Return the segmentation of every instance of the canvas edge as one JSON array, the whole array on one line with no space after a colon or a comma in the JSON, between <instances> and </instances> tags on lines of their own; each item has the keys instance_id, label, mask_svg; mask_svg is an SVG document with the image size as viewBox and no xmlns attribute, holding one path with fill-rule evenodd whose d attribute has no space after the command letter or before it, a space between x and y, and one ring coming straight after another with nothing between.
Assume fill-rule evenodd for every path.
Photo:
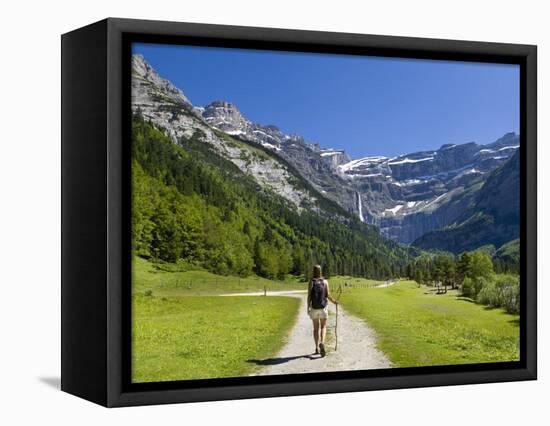
<instances>
[{"instance_id":1,"label":"canvas edge","mask_svg":"<svg viewBox=\"0 0 550 426\"><path fill-rule=\"evenodd\" d=\"M339 33L214 25L107 18L107 27L106 53L107 97L106 177L107 183L106 207L107 221L107 242L104 248L107 273L105 303L106 321L106 371L98 379L105 387L105 398L86 398L110 407L137 405L312 394L453 385L536 379L536 46L510 44ZM402 377L381 377L365 379L349 379L286 383L138 392L123 391L121 344L123 334L121 305L124 297L120 283L123 275L123 229L121 180L124 167L124 148L122 144L123 119L122 112L122 36L126 33L139 33L270 41L310 43L321 45L366 45L380 49L392 49L414 51L421 48L425 54L444 51L454 54L501 55L525 58L528 78L527 93L527 162L529 171L526 182L530 183L527 195L527 275L527 363L524 369L487 371L431 375L421 374Z\"/></svg>"},{"instance_id":2,"label":"canvas edge","mask_svg":"<svg viewBox=\"0 0 550 426\"><path fill-rule=\"evenodd\" d=\"M105 199L107 186L105 181L107 132L106 64L107 21L103 20L85 27L80 30L65 34L61 38L61 207L61 390L102 405L107 405L106 381L107 373L107 327L106 256L105 245L107 240Z\"/></svg>"}]
</instances>

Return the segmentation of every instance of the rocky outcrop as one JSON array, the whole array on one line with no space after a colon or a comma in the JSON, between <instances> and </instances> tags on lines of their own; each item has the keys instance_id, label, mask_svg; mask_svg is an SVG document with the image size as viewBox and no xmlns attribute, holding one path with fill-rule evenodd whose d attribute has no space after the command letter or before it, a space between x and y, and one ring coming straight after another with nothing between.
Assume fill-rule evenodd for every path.
<instances>
[{"instance_id":1,"label":"rocky outcrop","mask_svg":"<svg viewBox=\"0 0 550 426\"><path fill-rule=\"evenodd\" d=\"M338 166L342 165L351 161L351 159L344 150L326 149L320 149L319 152L324 161L334 170L337 170Z\"/></svg>"},{"instance_id":2,"label":"rocky outcrop","mask_svg":"<svg viewBox=\"0 0 550 426\"><path fill-rule=\"evenodd\" d=\"M157 103L165 104L166 102L178 105L187 109L192 109L193 107L191 103L179 88L175 86L169 81L160 77L156 71L147 63L142 55L137 54L132 56L132 103L138 103L145 104L156 107Z\"/></svg>"},{"instance_id":3,"label":"rocky outcrop","mask_svg":"<svg viewBox=\"0 0 550 426\"><path fill-rule=\"evenodd\" d=\"M298 210L305 208L319 210L316 194L298 185L294 172L272 156L249 145L232 138L209 123L203 115L208 110L194 107L181 90L159 76L140 55L134 55L132 62L132 87L131 94L133 111L147 119L165 131L176 144L184 140L196 139L208 144L218 153L231 161L242 171L256 180L261 187L282 197ZM245 120L227 103L223 108L223 116L240 124Z\"/></svg>"},{"instance_id":4,"label":"rocky outcrop","mask_svg":"<svg viewBox=\"0 0 550 426\"><path fill-rule=\"evenodd\" d=\"M234 104L222 101L215 101L201 109L204 121L213 127L233 137L258 144L272 151L290 163L319 193L337 203L348 212L357 213L353 187L343 178L337 170L338 166L351 160L343 150L322 150L318 144L306 142L303 137L293 134L287 134L274 125L263 125L251 122L245 117Z\"/></svg>"}]
</instances>

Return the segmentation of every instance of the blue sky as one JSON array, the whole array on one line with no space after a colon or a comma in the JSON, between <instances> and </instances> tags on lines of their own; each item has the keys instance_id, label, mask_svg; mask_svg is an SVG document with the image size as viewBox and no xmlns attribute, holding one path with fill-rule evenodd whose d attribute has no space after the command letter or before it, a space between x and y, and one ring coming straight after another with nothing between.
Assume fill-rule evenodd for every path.
<instances>
[{"instance_id":1,"label":"blue sky","mask_svg":"<svg viewBox=\"0 0 550 426\"><path fill-rule=\"evenodd\" d=\"M352 56L167 45L135 44L132 52L142 54L161 76L171 81L182 90L195 106L205 105L215 100L224 100L234 103L249 120L262 124L275 124L285 132L301 134L308 142L319 142L322 146L344 149L354 158L370 155L395 155L417 151L435 149L446 143L464 143L472 141L484 144L493 142L507 132L519 132L519 66L515 65Z\"/></svg>"}]
</instances>

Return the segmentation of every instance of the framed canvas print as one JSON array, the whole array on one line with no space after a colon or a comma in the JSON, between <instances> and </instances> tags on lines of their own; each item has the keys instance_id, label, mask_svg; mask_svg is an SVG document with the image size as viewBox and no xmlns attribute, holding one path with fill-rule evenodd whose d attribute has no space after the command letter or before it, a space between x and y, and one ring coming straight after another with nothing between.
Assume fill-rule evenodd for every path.
<instances>
[{"instance_id":1,"label":"framed canvas print","mask_svg":"<svg viewBox=\"0 0 550 426\"><path fill-rule=\"evenodd\" d=\"M536 46L117 19L107 19L62 36L62 390L106 406L119 406L536 379Z\"/></svg>"}]
</instances>

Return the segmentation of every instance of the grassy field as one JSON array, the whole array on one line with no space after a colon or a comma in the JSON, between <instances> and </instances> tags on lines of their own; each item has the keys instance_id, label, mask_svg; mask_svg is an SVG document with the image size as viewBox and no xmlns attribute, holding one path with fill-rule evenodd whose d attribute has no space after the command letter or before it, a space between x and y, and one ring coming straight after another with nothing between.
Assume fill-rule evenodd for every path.
<instances>
[{"instance_id":1,"label":"grassy field","mask_svg":"<svg viewBox=\"0 0 550 426\"><path fill-rule=\"evenodd\" d=\"M209 378L233 377L254 374L260 367L256 361L275 356L281 348L297 316L300 301L296 298L279 297L247 296L220 297L219 294L263 290L265 285L268 291L305 289L307 285L295 278L277 282L253 276L245 278L215 275L204 271L167 272L175 265L165 265L160 268L145 260L136 257L133 267L133 325L132 329L133 349L132 378L134 382L164 381ZM420 287L413 281L403 281L386 288L374 288L384 282L336 275L329 280L333 294L337 297L338 287L344 289L340 300L348 312L366 320L377 332L379 347L397 367L460 364L517 360L519 356L519 316L507 314L502 309L491 309L460 297L455 290L439 296L429 287Z\"/></svg>"},{"instance_id":2,"label":"grassy field","mask_svg":"<svg viewBox=\"0 0 550 426\"><path fill-rule=\"evenodd\" d=\"M330 285L331 291L336 292L340 286L344 289L348 287L355 288L368 288L383 284L385 281L380 281L362 278L347 276L334 276L328 280Z\"/></svg>"},{"instance_id":3,"label":"grassy field","mask_svg":"<svg viewBox=\"0 0 550 426\"><path fill-rule=\"evenodd\" d=\"M268 291L291 289L304 289L305 284L294 280L276 282L257 277L244 278L220 276L201 271L171 272L160 270L151 263L135 257L133 267L132 382L149 382L244 376L255 373L260 367L253 361L274 357L285 342L285 337L294 323L299 305L299 299L284 297L221 297L216 294L250 291L262 291L265 285Z\"/></svg>"},{"instance_id":4,"label":"grassy field","mask_svg":"<svg viewBox=\"0 0 550 426\"><path fill-rule=\"evenodd\" d=\"M225 293L235 293L240 292L263 291L265 287L269 291L292 290L298 289L307 290L307 284L291 276L285 281L274 281L256 276L251 276L243 278L232 276L222 276L203 271L167 272L157 267L152 263L136 256L133 261L133 290L134 294L152 293L156 296L210 295ZM172 265L165 265L167 269Z\"/></svg>"},{"instance_id":5,"label":"grassy field","mask_svg":"<svg viewBox=\"0 0 550 426\"><path fill-rule=\"evenodd\" d=\"M519 360L519 316L507 314L501 309L492 309L474 303L470 300L458 297L457 291L450 291L446 294L436 295L430 287L419 287L415 282L404 281L387 288L345 289L341 298L342 305L351 313L366 320L377 331L379 348L385 353L396 367L440 365L508 361Z\"/></svg>"},{"instance_id":6,"label":"grassy field","mask_svg":"<svg viewBox=\"0 0 550 426\"><path fill-rule=\"evenodd\" d=\"M284 297L218 297L214 296L157 298L138 295L134 297L132 378L134 382L164 381L245 376L254 372L260 367L253 361L273 357L284 342L284 337L294 322L299 305L299 299Z\"/></svg>"}]
</instances>

